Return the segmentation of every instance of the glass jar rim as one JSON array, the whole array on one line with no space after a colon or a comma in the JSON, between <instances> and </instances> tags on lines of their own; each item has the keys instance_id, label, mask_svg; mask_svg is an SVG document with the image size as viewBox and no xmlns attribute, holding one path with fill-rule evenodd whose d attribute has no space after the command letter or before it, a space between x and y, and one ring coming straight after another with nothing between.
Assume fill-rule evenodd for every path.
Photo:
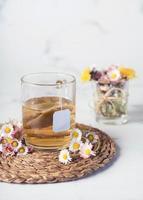
<instances>
[{"instance_id":1,"label":"glass jar rim","mask_svg":"<svg viewBox=\"0 0 143 200\"><path fill-rule=\"evenodd\" d=\"M71 79L72 80L66 80L66 83L64 84L71 84L75 82L76 82L76 80L75 76L69 73L59 72L38 72L36 73L29 73L22 76L20 80L21 80L21 83L32 84L30 85L45 86L55 86L58 84L56 83L42 83L34 81L26 80L26 79L31 77L29 76L47 75L51 75L49 74L54 75L65 76Z\"/></svg>"}]
</instances>

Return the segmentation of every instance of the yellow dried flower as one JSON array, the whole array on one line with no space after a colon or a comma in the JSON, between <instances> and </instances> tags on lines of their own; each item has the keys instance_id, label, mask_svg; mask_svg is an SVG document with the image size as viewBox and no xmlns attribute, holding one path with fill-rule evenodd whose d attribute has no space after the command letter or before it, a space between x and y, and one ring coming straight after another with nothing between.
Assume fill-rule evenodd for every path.
<instances>
[{"instance_id":1,"label":"yellow dried flower","mask_svg":"<svg viewBox=\"0 0 143 200\"><path fill-rule=\"evenodd\" d=\"M120 66L119 69L120 72L122 76L128 78L126 79L130 79L134 78L136 73L134 72L136 71L131 68L125 68L124 66Z\"/></svg>"},{"instance_id":2,"label":"yellow dried flower","mask_svg":"<svg viewBox=\"0 0 143 200\"><path fill-rule=\"evenodd\" d=\"M91 77L90 70L90 68L86 67L88 68L85 68L81 74L81 81L83 82L90 81Z\"/></svg>"}]
</instances>

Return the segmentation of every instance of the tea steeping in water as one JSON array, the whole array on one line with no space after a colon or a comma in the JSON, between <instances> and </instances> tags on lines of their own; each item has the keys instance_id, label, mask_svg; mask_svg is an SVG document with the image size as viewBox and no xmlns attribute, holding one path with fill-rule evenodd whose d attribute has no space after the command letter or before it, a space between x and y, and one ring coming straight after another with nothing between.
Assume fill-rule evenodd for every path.
<instances>
[{"instance_id":1,"label":"tea steeping in water","mask_svg":"<svg viewBox=\"0 0 143 200\"><path fill-rule=\"evenodd\" d=\"M70 129L74 128L75 124L75 105L71 100L61 97L51 96L46 97L32 98L23 103L23 120L24 134L26 141L26 143L35 147L39 148L56 149L60 149L69 145L70 139ZM70 126L68 130L63 130L59 132L55 132L53 126L53 116L56 111L61 111L64 110L70 111ZM61 121L65 119L60 119Z\"/></svg>"}]
</instances>

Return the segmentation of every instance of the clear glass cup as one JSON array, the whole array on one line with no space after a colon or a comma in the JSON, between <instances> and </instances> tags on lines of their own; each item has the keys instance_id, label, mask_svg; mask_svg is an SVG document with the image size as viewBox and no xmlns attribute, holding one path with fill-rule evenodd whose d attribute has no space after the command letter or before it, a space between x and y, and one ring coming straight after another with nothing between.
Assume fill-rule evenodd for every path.
<instances>
[{"instance_id":1,"label":"clear glass cup","mask_svg":"<svg viewBox=\"0 0 143 200\"><path fill-rule=\"evenodd\" d=\"M64 73L52 72L47 72L45 73L36 73L25 75L21 78L22 96L22 116L23 120L24 136L27 144L37 148L44 149L61 149L68 146L70 141L70 130L75 127L75 108L76 86L76 80L74 76L69 74Z\"/></svg>"},{"instance_id":2,"label":"clear glass cup","mask_svg":"<svg viewBox=\"0 0 143 200\"><path fill-rule=\"evenodd\" d=\"M94 113L95 118L97 122L99 122L107 124L123 124L127 122L128 120L128 82L127 80L119 83L107 84L102 84L95 82L92 83L93 96L92 109L92 110Z\"/></svg>"}]
</instances>

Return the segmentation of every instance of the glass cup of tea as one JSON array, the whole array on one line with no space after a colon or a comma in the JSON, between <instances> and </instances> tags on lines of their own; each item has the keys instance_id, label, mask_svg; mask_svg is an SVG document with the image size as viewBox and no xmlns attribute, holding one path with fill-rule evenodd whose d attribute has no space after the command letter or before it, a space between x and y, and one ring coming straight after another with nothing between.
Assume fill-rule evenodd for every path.
<instances>
[{"instance_id":1,"label":"glass cup of tea","mask_svg":"<svg viewBox=\"0 0 143 200\"><path fill-rule=\"evenodd\" d=\"M24 134L25 140L27 145L30 145L36 148L45 149L61 149L68 146L70 141L70 133L71 129L75 127L75 108L76 86L76 80L74 76L69 74L63 73L51 72L41 73L36 73L24 75L21 79L22 95L22 114Z\"/></svg>"}]
</instances>

